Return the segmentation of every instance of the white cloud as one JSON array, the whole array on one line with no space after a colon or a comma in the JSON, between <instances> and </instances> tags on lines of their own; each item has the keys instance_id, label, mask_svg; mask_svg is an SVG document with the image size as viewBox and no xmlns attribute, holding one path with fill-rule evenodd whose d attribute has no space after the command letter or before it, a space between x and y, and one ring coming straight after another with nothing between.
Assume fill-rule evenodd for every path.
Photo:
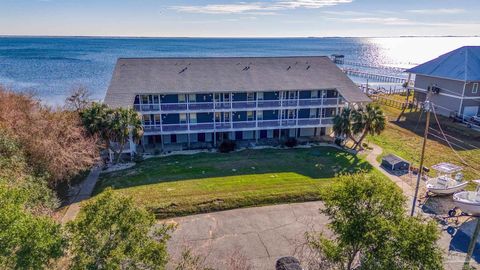
<instances>
[{"instance_id":1,"label":"white cloud","mask_svg":"<svg viewBox=\"0 0 480 270\"><path fill-rule=\"evenodd\" d=\"M200 5L178 6L174 6L170 8L180 12L212 14L239 14L243 13L261 15L271 15L276 14L277 11L290 9L305 8L313 9L347 3L350 3L354 0L279 0L271 2L239 2L231 4L216 4Z\"/></svg>"},{"instance_id":2,"label":"white cloud","mask_svg":"<svg viewBox=\"0 0 480 270\"><path fill-rule=\"evenodd\" d=\"M408 10L409 13L422 14L457 14L464 13L465 11L464 9L460 9L456 8L452 9L447 9L443 8L441 9L420 9Z\"/></svg>"},{"instance_id":3,"label":"white cloud","mask_svg":"<svg viewBox=\"0 0 480 270\"><path fill-rule=\"evenodd\" d=\"M379 17L372 16L370 17L355 17L347 18L341 17L343 18L327 18L327 19L336 21L353 23L370 24L380 24L392 26L417 26L440 27L450 27L448 28L457 27L480 27L480 22L425 22L413 20L405 18L393 17Z\"/></svg>"}]
</instances>

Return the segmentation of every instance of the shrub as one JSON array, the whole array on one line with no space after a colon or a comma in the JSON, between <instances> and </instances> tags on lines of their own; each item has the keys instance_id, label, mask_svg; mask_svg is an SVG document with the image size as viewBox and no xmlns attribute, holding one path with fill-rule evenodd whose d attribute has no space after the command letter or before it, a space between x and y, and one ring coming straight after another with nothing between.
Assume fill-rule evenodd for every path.
<instances>
[{"instance_id":1,"label":"shrub","mask_svg":"<svg viewBox=\"0 0 480 270\"><path fill-rule=\"evenodd\" d=\"M288 138L284 143L285 146L291 148L297 146L298 142L296 138Z\"/></svg>"},{"instance_id":2,"label":"shrub","mask_svg":"<svg viewBox=\"0 0 480 270\"><path fill-rule=\"evenodd\" d=\"M235 150L236 146L235 142L234 142L230 140L226 140L222 142L219 147L219 151L222 153L226 153L231 152Z\"/></svg>"}]
</instances>

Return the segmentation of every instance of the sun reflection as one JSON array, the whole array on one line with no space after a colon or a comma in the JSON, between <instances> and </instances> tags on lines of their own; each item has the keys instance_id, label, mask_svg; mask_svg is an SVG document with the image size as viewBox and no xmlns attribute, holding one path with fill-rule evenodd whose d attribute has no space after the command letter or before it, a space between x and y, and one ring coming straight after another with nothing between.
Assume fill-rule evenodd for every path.
<instances>
[{"instance_id":1,"label":"sun reflection","mask_svg":"<svg viewBox=\"0 0 480 270\"><path fill-rule=\"evenodd\" d=\"M440 55L463 46L475 45L480 46L480 37L460 37L456 38L446 37L410 37L408 38L373 38L369 39L370 43L378 48L379 55L383 58L378 60L384 65L402 67L407 68L427 61L437 57Z\"/></svg>"}]
</instances>

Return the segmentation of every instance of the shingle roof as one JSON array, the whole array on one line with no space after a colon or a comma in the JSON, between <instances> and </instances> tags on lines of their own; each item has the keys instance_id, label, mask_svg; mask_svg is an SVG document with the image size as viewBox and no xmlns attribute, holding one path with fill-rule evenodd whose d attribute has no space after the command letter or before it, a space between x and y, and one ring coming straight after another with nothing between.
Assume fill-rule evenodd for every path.
<instances>
[{"instance_id":1,"label":"shingle roof","mask_svg":"<svg viewBox=\"0 0 480 270\"><path fill-rule=\"evenodd\" d=\"M471 81L480 81L480 46L465 46L447 53L427 62L406 71L407 72L424 75L470 82Z\"/></svg>"},{"instance_id":2,"label":"shingle roof","mask_svg":"<svg viewBox=\"0 0 480 270\"><path fill-rule=\"evenodd\" d=\"M342 96L349 102L369 102L370 100L328 57L317 56L315 57L243 57L189 58L122 58L117 61L112 80L105 98L105 103L113 107L123 107L132 106L135 94L149 94L219 92L293 90L337 89Z\"/></svg>"}]
</instances>

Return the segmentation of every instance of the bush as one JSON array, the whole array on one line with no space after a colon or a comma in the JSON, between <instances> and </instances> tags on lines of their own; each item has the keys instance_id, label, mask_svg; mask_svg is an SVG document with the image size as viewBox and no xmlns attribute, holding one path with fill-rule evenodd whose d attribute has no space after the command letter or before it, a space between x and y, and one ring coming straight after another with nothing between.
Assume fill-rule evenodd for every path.
<instances>
[{"instance_id":1,"label":"bush","mask_svg":"<svg viewBox=\"0 0 480 270\"><path fill-rule=\"evenodd\" d=\"M291 148L297 146L298 142L296 138L288 138L284 143L285 146Z\"/></svg>"},{"instance_id":2,"label":"bush","mask_svg":"<svg viewBox=\"0 0 480 270\"><path fill-rule=\"evenodd\" d=\"M144 161L144 158L142 154L140 154L136 153L135 155L134 153L133 161L136 163L140 163Z\"/></svg>"},{"instance_id":3,"label":"bush","mask_svg":"<svg viewBox=\"0 0 480 270\"><path fill-rule=\"evenodd\" d=\"M236 146L235 142L228 140L226 140L222 142L219 147L219 151L222 153L227 153L231 152L235 150Z\"/></svg>"},{"instance_id":4,"label":"bush","mask_svg":"<svg viewBox=\"0 0 480 270\"><path fill-rule=\"evenodd\" d=\"M343 140L342 139L337 137L337 139L336 137L334 143L339 146L342 146L343 142Z\"/></svg>"}]
</instances>

